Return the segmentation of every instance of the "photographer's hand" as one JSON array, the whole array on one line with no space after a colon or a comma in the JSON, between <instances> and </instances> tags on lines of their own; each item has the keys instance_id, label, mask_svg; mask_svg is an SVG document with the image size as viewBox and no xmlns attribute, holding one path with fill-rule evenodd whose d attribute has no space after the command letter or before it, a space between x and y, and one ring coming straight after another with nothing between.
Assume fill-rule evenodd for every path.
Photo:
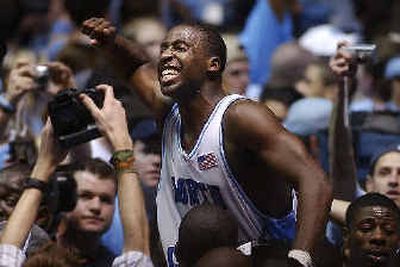
<instances>
[{"instance_id":1,"label":"photographer's hand","mask_svg":"<svg viewBox=\"0 0 400 267\"><path fill-rule=\"evenodd\" d=\"M350 44L346 41L342 41L337 44L337 50L335 56L330 59L330 63L329 64L332 71L338 76L342 78L346 76L349 77L353 77L356 73L357 67L356 60L350 53L345 51L346 50L342 49Z\"/></svg>"},{"instance_id":2,"label":"photographer's hand","mask_svg":"<svg viewBox=\"0 0 400 267\"><path fill-rule=\"evenodd\" d=\"M7 88L4 96L9 102L15 106L24 94L32 90L36 89L37 86L34 80L35 74L33 65L25 64L20 64L13 68L8 76L7 83Z\"/></svg>"},{"instance_id":3,"label":"photographer's hand","mask_svg":"<svg viewBox=\"0 0 400 267\"><path fill-rule=\"evenodd\" d=\"M48 92L53 95L57 94L60 90L63 90L67 88L75 88L76 86L73 74L71 69L67 66L60 62L50 62L45 64L45 65L49 67L50 77L50 81L48 86L47 91Z\"/></svg>"},{"instance_id":4,"label":"photographer's hand","mask_svg":"<svg viewBox=\"0 0 400 267\"><path fill-rule=\"evenodd\" d=\"M54 135L53 128L49 119L48 119L44 128L41 135L39 151L37 160L34 168L32 172L32 177L46 182L50 176L55 170L59 163L63 161L67 155L67 151L61 148L59 144Z\"/></svg>"},{"instance_id":5,"label":"photographer's hand","mask_svg":"<svg viewBox=\"0 0 400 267\"><path fill-rule=\"evenodd\" d=\"M132 149L132 141L129 134L126 117L125 110L122 105L120 101L115 98L114 95L113 88L108 85L100 85L96 88L104 92L104 103L101 109L98 108L91 98L84 94L81 94L80 97L83 103L88 109L91 113L95 121L97 126L102 134L106 137L113 147L114 151L128 149Z\"/></svg>"}]
</instances>

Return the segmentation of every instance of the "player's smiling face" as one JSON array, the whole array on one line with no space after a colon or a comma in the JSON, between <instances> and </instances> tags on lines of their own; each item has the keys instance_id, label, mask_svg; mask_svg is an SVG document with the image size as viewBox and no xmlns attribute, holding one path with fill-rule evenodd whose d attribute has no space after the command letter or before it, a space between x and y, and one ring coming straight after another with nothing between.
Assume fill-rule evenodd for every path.
<instances>
[{"instance_id":1,"label":"player's smiling face","mask_svg":"<svg viewBox=\"0 0 400 267\"><path fill-rule=\"evenodd\" d=\"M207 69L207 59L204 47L202 44L203 40L202 34L197 30L190 26L179 26L172 29L167 35L166 39L162 42L158 70L159 81L161 86L161 90L163 94L172 97L179 97L179 95L189 93L184 91L198 88L198 87L206 77Z\"/></svg>"}]
</instances>

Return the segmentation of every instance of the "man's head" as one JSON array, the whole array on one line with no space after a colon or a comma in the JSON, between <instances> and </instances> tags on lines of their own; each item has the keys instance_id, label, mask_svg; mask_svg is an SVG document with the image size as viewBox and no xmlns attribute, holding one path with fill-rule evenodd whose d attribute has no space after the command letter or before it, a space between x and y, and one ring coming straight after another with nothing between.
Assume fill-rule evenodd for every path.
<instances>
[{"instance_id":1,"label":"man's head","mask_svg":"<svg viewBox=\"0 0 400 267\"><path fill-rule=\"evenodd\" d=\"M138 172L140 179L144 185L152 188L156 187L159 181L160 177L161 153L161 134L158 128L154 119L143 119L139 122L138 122L131 132L131 136L134 141L133 149L135 157L135 166Z\"/></svg>"},{"instance_id":2,"label":"man's head","mask_svg":"<svg viewBox=\"0 0 400 267\"><path fill-rule=\"evenodd\" d=\"M196 263L195 267L248 267L252 266L250 257L244 255L239 251L231 247L220 247L211 250L201 257L200 260Z\"/></svg>"},{"instance_id":3,"label":"man's head","mask_svg":"<svg viewBox=\"0 0 400 267\"><path fill-rule=\"evenodd\" d=\"M22 192L22 186L24 178L29 177L31 170L30 166L28 164L24 164L16 163L0 170L0 221L7 220L14 208Z\"/></svg>"},{"instance_id":4,"label":"man's head","mask_svg":"<svg viewBox=\"0 0 400 267\"><path fill-rule=\"evenodd\" d=\"M214 80L221 81L221 76L225 67L226 59L226 47L222 38L219 33L209 27L198 25L181 25L171 29L167 34L161 45L160 58L158 69L159 80L163 94L169 96L176 98L182 98L189 97L196 93L206 81Z\"/></svg>"},{"instance_id":5,"label":"man's head","mask_svg":"<svg viewBox=\"0 0 400 267\"><path fill-rule=\"evenodd\" d=\"M366 186L367 192L376 192L384 195L391 199L400 207L400 146L396 144L385 148L379 151L374 155L370 164L370 168L368 176L367 175Z\"/></svg>"},{"instance_id":6,"label":"man's head","mask_svg":"<svg viewBox=\"0 0 400 267\"><path fill-rule=\"evenodd\" d=\"M179 236L178 243L176 246L176 256L181 266L191 266L198 260L208 251L214 248L223 247L235 247L236 245L238 233L238 227L235 220L228 211L216 206L207 204L203 204L190 210L185 216L182 221L179 228Z\"/></svg>"},{"instance_id":7,"label":"man's head","mask_svg":"<svg viewBox=\"0 0 400 267\"><path fill-rule=\"evenodd\" d=\"M246 91L247 85L248 87L250 81L249 74L249 63L247 58L237 58L229 61L224 72L223 76L224 90L230 93L234 93L244 95Z\"/></svg>"},{"instance_id":8,"label":"man's head","mask_svg":"<svg viewBox=\"0 0 400 267\"><path fill-rule=\"evenodd\" d=\"M397 259L396 251L398 247L400 239L400 211L394 202L383 195L376 193L369 193L354 201L349 207L346 214L346 218L347 230L345 236L344 252L346 259L351 266L390 266L391 262Z\"/></svg>"},{"instance_id":9,"label":"man's head","mask_svg":"<svg viewBox=\"0 0 400 267\"><path fill-rule=\"evenodd\" d=\"M223 83L224 91L228 93L233 93L240 94L244 95L249 84L250 80L249 67L249 63L246 55L243 50L236 34L230 34L228 33L223 35L224 40L227 48L227 60L225 69L223 73Z\"/></svg>"},{"instance_id":10,"label":"man's head","mask_svg":"<svg viewBox=\"0 0 400 267\"><path fill-rule=\"evenodd\" d=\"M327 62L320 60L315 60L308 65L305 69L303 76L296 84L296 89L302 94L306 97L322 97L333 100L336 95L337 80L333 73L329 69Z\"/></svg>"},{"instance_id":11,"label":"man's head","mask_svg":"<svg viewBox=\"0 0 400 267\"><path fill-rule=\"evenodd\" d=\"M86 162L77 164L73 171L73 175L76 181L78 198L77 203L74 210L66 214L69 229L78 232L99 235L103 234L109 227L112 220L114 209L114 203L117 187L115 174L113 168L103 161L99 159L91 159Z\"/></svg>"},{"instance_id":12,"label":"man's head","mask_svg":"<svg viewBox=\"0 0 400 267\"><path fill-rule=\"evenodd\" d=\"M142 17L140 18L136 18L127 23L123 28L122 31L125 37L135 41L143 46L152 61L156 61L158 59L160 52L160 45L166 34L166 30L165 26L161 21L156 18L150 17Z\"/></svg>"}]
</instances>

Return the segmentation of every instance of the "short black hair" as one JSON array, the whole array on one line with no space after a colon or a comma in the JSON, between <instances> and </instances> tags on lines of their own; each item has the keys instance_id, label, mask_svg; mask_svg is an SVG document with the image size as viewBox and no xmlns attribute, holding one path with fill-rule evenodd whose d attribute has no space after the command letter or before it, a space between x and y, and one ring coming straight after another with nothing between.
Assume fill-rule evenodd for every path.
<instances>
[{"instance_id":1,"label":"short black hair","mask_svg":"<svg viewBox=\"0 0 400 267\"><path fill-rule=\"evenodd\" d=\"M205 42L205 47L207 51L210 56L216 56L220 59L221 63L221 65L220 72L217 74L222 74L225 68L227 55L227 50L225 42L220 34L217 30L217 29L209 25L201 24L191 24L193 25L189 25L202 34L204 38L203 39Z\"/></svg>"},{"instance_id":2,"label":"short black hair","mask_svg":"<svg viewBox=\"0 0 400 267\"><path fill-rule=\"evenodd\" d=\"M373 156L371 158L369 166L368 173L371 176L375 175L374 174L376 165L379 160L385 155L389 153L400 153L400 144L396 143L392 143L394 144L389 144L389 145L379 149L378 150L374 152Z\"/></svg>"},{"instance_id":3,"label":"short black hair","mask_svg":"<svg viewBox=\"0 0 400 267\"><path fill-rule=\"evenodd\" d=\"M183 218L179 228L179 237L177 251L177 255L179 262L182 266L191 266L198 260L208 251L214 248L221 247L236 247L238 235L238 226L235 219L233 217L228 211L218 206L209 204L203 204L193 208Z\"/></svg>"},{"instance_id":4,"label":"short black hair","mask_svg":"<svg viewBox=\"0 0 400 267\"><path fill-rule=\"evenodd\" d=\"M366 207L377 206L385 207L394 212L398 226L398 232L400 232L400 211L394 201L383 195L378 193L368 193L358 198L353 202L352 202L347 210L346 215L346 225L350 230L353 226L355 214L362 208Z\"/></svg>"}]
</instances>

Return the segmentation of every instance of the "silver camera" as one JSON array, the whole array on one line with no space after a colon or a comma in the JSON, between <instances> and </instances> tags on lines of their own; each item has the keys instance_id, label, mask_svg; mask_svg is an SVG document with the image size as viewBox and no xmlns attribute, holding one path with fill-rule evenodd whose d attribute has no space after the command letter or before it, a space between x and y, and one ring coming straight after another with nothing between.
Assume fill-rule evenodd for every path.
<instances>
[{"instance_id":1,"label":"silver camera","mask_svg":"<svg viewBox=\"0 0 400 267\"><path fill-rule=\"evenodd\" d=\"M35 72L35 81L41 91L46 89L50 78L50 74L49 67L45 65L39 65L41 64L34 66Z\"/></svg>"},{"instance_id":2,"label":"silver camera","mask_svg":"<svg viewBox=\"0 0 400 267\"><path fill-rule=\"evenodd\" d=\"M374 54L376 49L376 45L374 44L359 44L355 45L352 45L345 47L342 49L349 53L360 63L362 63L372 58Z\"/></svg>"}]
</instances>

